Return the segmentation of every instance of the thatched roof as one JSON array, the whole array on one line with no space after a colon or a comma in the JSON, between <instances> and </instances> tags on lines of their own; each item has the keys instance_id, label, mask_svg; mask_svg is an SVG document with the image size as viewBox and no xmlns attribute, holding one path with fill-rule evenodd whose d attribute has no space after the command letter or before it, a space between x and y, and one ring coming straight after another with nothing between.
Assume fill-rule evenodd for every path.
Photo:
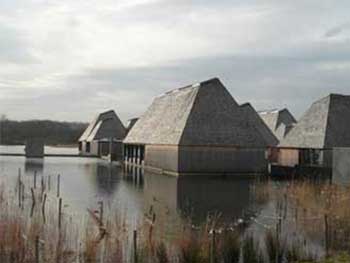
<instances>
[{"instance_id":1,"label":"thatched roof","mask_svg":"<svg viewBox=\"0 0 350 263\"><path fill-rule=\"evenodd\" d=\"M350 147L350 96L346 96L337 94L330 94L330 95L315 102L311 106L305 113L297 124L290 132L280 144L280 146L287 147L310 148L322 148L345 147Z\"/></svg>"},{"instance_id":2,"label":"thatched roof","mask_svg":"<svg viewBox=\"0 0 350 263\"><path fill-rule=\"evenodd\" d=\"M283 138L284 138L297 122L294 117L290 112L289 110L285 108L286 109L277 110L277 109L265 111L259 111L259 115L274 134L280 142Z\"/></svg>"},{"instance_id":3,"label":"thatched roof","mask_svg":"<svg viewBox=\"0 0 350 263\"><path fill-rule=\"evenodd\" d=\"M264 139L266 144L272 146L276 146L279 142L279 141L273 133L253 107L250 103L245 103L240 106L243 111L243 114L247 116L247 121L249 121L255 128L260 134L263 139Z\"/></svg>"},{"instance_id":4,"label":"thatched roof","mask_svg":"<svg viewBox=\"0 0 350 263\"><path fill-rule=\"evenodd\" d=\"M220 81L216 78L210 80L168 92L154 99L152 104L136 123L127 136L123 143L146 144L181 145L215 145L219 146L232 145L246 147L265 147L267 144L255 127L247 119L246 115Z\"/></svg>"},{"instance_id":5,"label":"thatched roof","mask_svg":"<svg viewBox=\"0 0 350 263\"><path fill-rule=\"evenodd\" d=\"M126 134L126 130L124 126L114 111L111 110L98 114L92 121L84 132L79 139L79 141L88 141L108 139L112 138L119 140L123 140Z\"/></svg>"}]
</instances>

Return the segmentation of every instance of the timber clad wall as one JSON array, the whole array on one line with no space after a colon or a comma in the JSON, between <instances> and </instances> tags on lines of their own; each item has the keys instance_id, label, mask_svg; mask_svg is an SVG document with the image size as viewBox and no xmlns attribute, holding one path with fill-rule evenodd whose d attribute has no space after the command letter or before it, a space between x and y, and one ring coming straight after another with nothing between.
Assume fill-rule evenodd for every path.
<instances>
[{"instance_id":1,"label":"timber clad wall","mask_svg":"<svg viewBox=\"0 0 350 263\"><path fill-rule=\"evenodd\" d=\"M179 157L178 146L165 146L147 145L145 148L145 165L148 166L161 169L172 172L177 172L178 170L178 163Z\"/></svg>"},{"instance_id":2,"label":"timber clad wall","mask_svg":"<svg viewBox=\"0 0 350 263\"><path fill-rule=\"evenodd\" d=\"M262 173L267 171L267 161L265 155L265 149L255 149L249 148L241 149L230 147L226 147L184 146L180 146L179 161L179 172L198 173Z\"/></svg>"},{"instance_id":3,"label":"timber clad wall","mask_svg":"<svg viewBox=\"0 0 350 263\"><path fill-rule=\"evenodd\" d=\"M180 146L158 145L146 145L145 165L151 167L162 169L162 170L177 173L262 173L266 172L267 168L266 149L240 149L232 147L193 146Z\"/></svg>"}]
</instances>

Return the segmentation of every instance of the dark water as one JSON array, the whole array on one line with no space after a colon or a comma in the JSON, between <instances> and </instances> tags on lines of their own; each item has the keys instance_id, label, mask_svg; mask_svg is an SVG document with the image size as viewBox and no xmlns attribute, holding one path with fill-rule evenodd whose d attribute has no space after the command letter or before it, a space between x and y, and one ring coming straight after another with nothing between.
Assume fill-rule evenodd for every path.
<instances>
[{"instance_id":1,"label":"dark water","mask_svg":"<svg viewBox=\"0 0 350 263\"><path fill-rule=\"evenodd\" d=\"M185 220L190 220L197 225L204 223L208 216L219 216L222 221L233 223L256 207L252 202L252 187L255 183L255 179L240 179L209 177L175 177L149 173L133 167L122 168L102 160L91 158L67 158L49 157L42 159L27 159L23 157L9 157L1 156L0 161L0 175L10 180L15 181L18 175L19 168L29 184L33 184L34 173L38 174L38 183L42 175L47 183L49 175L50 177L52 194L55 194L57 186L57 175L60 174L60 189L61 195L71 210L86 213L86 208L96 208L99 201L103 200L109 208L119 210L128 221L135 223L151 212L156 213L158 222L162 222L170 229L175 229Z\"/></svg>"}]
</instances>

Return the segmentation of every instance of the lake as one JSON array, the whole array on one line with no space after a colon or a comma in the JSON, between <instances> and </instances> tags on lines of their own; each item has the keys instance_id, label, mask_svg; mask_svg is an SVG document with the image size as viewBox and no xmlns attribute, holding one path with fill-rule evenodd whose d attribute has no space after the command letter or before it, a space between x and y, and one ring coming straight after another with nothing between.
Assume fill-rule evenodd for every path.
<instances>
[{"instance_id":1,"label":"lake","mask_svg":"<svg viewBox=\"0 0 350 263\"><path fill-rule=\"evenodd\" d=\"M169 237L175 237L185 222L191 222L195 227L206 223L209 217L218 219L222 225L236 227L238 223L243 225L246 233L252 233L259 236L267 229L274 229L281 216L278 207L282 198L274 196L271 192L277 193L285 188L288 182L269 181L267 189L265 179L259 178L244 179L236 176L218 177L176 177L150 173L134 167L121 167L96 158L48 157L41 160L18 157L0 156L0 174L8 183L9 187L14 187L20 170L28 185L34 184L34 172L37 176L38 186L42 176L47 183L50 176L50 190L52 195L56 195L57 177L60 173L60 194L63 199L65 213L73 215L86 216L87 208L98 209L98 203L102 200L107 210L118 211L129 224L134 227L152 213L156 214L157 224L162 226L163 233ZM301 232L290 218L294 218L295 208L288 202L288 206L284 203L285 217L283 231L286 236L298 237ZM322 233L317 238L311 237L303 237L304 241L308 239L308 246L314 251L322 251L323 238ZM64 148L46 147L45 153L77 154L77 149L71 148ZM23 146L1 146L0 152L23 153ZM315 222L319 223L318 217Z\"/></svg>"}]
</instances>

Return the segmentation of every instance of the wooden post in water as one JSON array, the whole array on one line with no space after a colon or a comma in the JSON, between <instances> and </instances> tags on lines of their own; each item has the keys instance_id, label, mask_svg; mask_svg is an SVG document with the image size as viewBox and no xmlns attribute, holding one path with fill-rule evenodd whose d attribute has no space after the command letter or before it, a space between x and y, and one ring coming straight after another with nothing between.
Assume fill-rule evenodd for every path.
<instances>
[{"instance_id":1,"label":"wooden post in water","mask_svg":"<svg viewBox=\"0 0 350 263\"><path fill-rule=\"evenodd\" d=\"M42 215L44 224L46 223L45 208L46 201L47 195L45 192L43 199L42 206Z\"/></svg>"},{"instance_id":2,"label":"wooden post in water","mask_svg":"<svg viewBox=\"0 0 350 263\"><path fill-rule=\"evenodd\" d=\"M39 236L36 236L35 239L35 263L39 263L39 256L40 258L39 251Z\"/></svg>"},{"instance_id":3,"label":"wooden post in water","mask_svg":"<svg viewBox=\"0 0 350 263\"><path fill-rule=\"evenodd\" d=\"M35 196L33 188L31 188L32 200L32 204L35 205Z\"/></svg>"},{"instance_id":4,"label":"wooden post in water","mask_svg":"<svg viewBox=\"0 0 350 263\"><path fill-rule=\"evenodd\" d=\"M41 176L41 190L43 193L45 189L44 178L45 177Z\"/></svg>"},{"instance_id":5,"label":"wooden post in water","mask_svg":"<svg viewBox=\"0 0 350 263\"><path fill-rule=\"evenodd\" d=\"M31 189L32 203L31 211L30 216L32 217L33 216L35 204L36 204L34 191L32 187Z\"/></svg>"},{"instance_id":6,"label":"wooden post in water","mask_svg":"<svg viewBox=\"0 0 350 263\"><path fill-rule=\"evenodd\" d=\"M137 263L138 262L137 247L137 230L134 230L133 235L133 242L134 258L134 263Z\"/></svg>"},{"instance_id":7,"label":"wooden post in water","mask_svg":"<svg viewBox=\"0 0 350 263\"><path fill-rule=\"evenodd\" d=\"M149 241L152 246L153 241L152 243L153 237L153 230L155 223L156 218L156 214L154 213L153 212L152 218L151 225L150 223L149 236Z\"/></svg>"},{"instance_id":8,"label":"wooden post in water","mask_svg":"<svg viewBox=\"0 0 350 263\"><path fill-rule=\"evenodd\" d=\"M60 197L60 174L58 174L57 181L57 197Z\"/></svg>"},{"instance_id":9,"label":"wooden post in water","mask_svg":"<svg viewBox=\"0 0 350 263\"><path fill-rule=\"evenodd\" d=\"M19 167L18 172L18 204L20 208L21 206L21 194L22 196L21 191L22 190L21 183L21 170Z\"/></svg>"},{"instance_id":10,"label":"wooden post in water","mask_svg":"<svg viewBox=\"0 0 350 263\"><path fill-rule=\"evenodd\" d=\"M210 263L215 263L216 245L216 233L215 229L213 229L212 234L211 250L210 259Z\"/></svg>"},{"instance_id":11,"label":"wooden post in water","mask_svg":"<svg viewBox=\"0 0 350 263\"><path fill-rule=\"evenodd\" d=\"M62 198L59 198L58 213L58 228L61 229L61 223L62 217L61 219L62 211Z\"/></svg>"},{"instance_id":12,"label":"wooden post in water","mask_svg":"<svg viewBox=\"0 0 350 263\"><path fill-rule=\"evenodd\" d=\"M37 175L37 171L34 171L34 189L36 189L36 181Z\"/></svg>"},{"instance_id":13,"label":"wooden post in water","mask_svg":"<svg viewBox=\"0 0 350 263\"><path fill-rule=\"evenodd\" d=\"M21 205L23 211L24 208L24 204L25 194L24 196L25 190L25 186L22 182L21 186L22 185L21 193L22 195Z\"/></svg>"},{"instance_id":14,"label":"wooden post in water","mask_svg":"<svg viewBox=\"0 0 350 263\"><path fill-rule=\"evenodd\" d=\"M100 223L99 221L101 227L102 225L103 227L103 220L104 208L103 201L100 201L99 204L100 208L99 206L100 210L99 208Z\"/></svg>"}]
</instances>

